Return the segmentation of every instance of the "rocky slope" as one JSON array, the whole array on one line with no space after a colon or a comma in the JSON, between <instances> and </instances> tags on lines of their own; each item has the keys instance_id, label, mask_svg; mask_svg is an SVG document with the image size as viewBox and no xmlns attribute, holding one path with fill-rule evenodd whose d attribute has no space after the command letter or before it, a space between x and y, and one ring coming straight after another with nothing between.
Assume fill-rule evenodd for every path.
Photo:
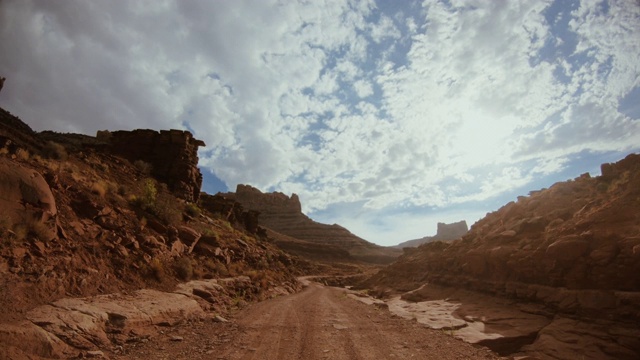
<instances>
[{"instance_id":1,"label":"rocky slope","mask_svg":"<svg viewBox=\"0 0 640 360\"><path fill-rule=\"evenodd\" d=\"M463 220L461 221L449 224L443 223L437 223L437 231L436 235L432 236L427 236L422 238L406 241L394 246L395 248L416 247L428 242L435 241L444 241L455 240L460 238L466 234L469 230L466 221Z\"/></svg>"},{"instance_id":2,"label":"rocky slope","mask_svg":"<svg viewBox=\"0 0 640 360\"><path fill-rule=\"evenodd\" d=\"M483 292L524 302L538 303L545 306L549 324L533 335L532 342L520 350L544 358L575 358L576 352L585 359L611 358L636 359L640 357L640 331L637 326L640 321L640 155L633 154L616 163L602 165L602 176L592 178L587 174L519 198L477 222L463 238L451 243L433 242L406 253L396 262L367 281L365 285L383 291L389 289L408 291L428 283Z\"/></svg>"},{"instance_id":3,"label":"rocky slope","mask_svg":"<svg viewBox=\"0 0 640 360\"><path fill-rule=\"evenodd\" d=\"M19 119L0 108L0 325L0 359L10 355L3 352L18 342L29 344L29 338L65 343L64 349L88 351L104 345L105 337L91 335L77 343L69 334L77 332L72 322L32 321L28 330L18 325L47 304L69 302L61 299L132 293L140 289L173 291L178 283L194 279L221 279L231 277L244 279L218 294L192 288L192 295L210 303L215 312L223 312L239 303L272 296L271 288L279 287L289 293L298 288L295 276L300 274L298 264L308 265L280 250L259 231L255 214L240 209L232 219L219 211L201 208L193 202L200 195L199 172L195 167L197 147L201 145L190 133L181 131L156 132L150 131L114 132L109 140L79 134L35 133ZM161 165L158 160L145 154L163 147L167 164ZM29 351L28 346L12 350L11 358L36 358L16 352ZM96 326L105 317L95 312L96 320L87 320ZM128 138L127 142L118 142L120 137Z\"/></svg>"},{"instance_id":4,"label":"rocky slope","mask_svg":"<svg viewBox=\"0 0 640 360\"><path fill-rule=\"evenodd\" d=\"M263 193L257 189L247 185L238 185L235 193L220 194L223 196L234 199L248 209L259 212L261 224L275 232L285 235L285 237L274 236L280 246L302 256L317 259L320 254L324 260L348 260L347 254L356 260L369 263L389 263L402 253L396 249L379 246L368 242L356 236L343 227L336 224L331 225L323 224L314 221L301 212L301 205L298 197L295 193L290 197L282 193Z\"/></svg>"}]
</instances>

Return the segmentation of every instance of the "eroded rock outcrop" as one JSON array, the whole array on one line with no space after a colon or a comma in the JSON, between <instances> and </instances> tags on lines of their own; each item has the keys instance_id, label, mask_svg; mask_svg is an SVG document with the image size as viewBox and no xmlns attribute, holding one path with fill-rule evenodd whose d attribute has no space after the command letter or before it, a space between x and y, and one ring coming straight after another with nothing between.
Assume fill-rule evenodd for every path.
<instances>
[{"instance_id":1,"label":"eroded rock outcrop","mask_svg":"<svg viewBox=\"0 0 640 360\"><path fill-rule=\"evenodd\" d=\"M114 294L83 298L64 298L36 308L26 314L27 320L13 324L0 324L0 358L31 358L35 356L42 358L82 358L98 352L102 349L113 349L114 345L140 341L140 334L146 334L145 337L156 336L155 327L160 326L167 328L191 319L214 318L219 316L220 307L235 302L234 298L238 298L251 291L254 286L250 278L245 276L232 278L196 280L178 285L174 292L166 292L149 289L142 289L130 294ZM271 292L274 296L296 292L295 285L285 286L271 288Z\"/></svg>"},{"instance_id":2,"label":"eroded rock outcrop","mask_svg":"<svg viewBox=\"0 0 640 360\"><path fill-rule=\"evenodd\" d=\"M585 173L574 180L555 184L548 189L537 191L508 204L477 222L463 238L452 243L432 242L404 255L395 263L368 281L368 286L387 287L408 291L426 283L463 288L543 304L562 318L587 319L586 323L595 323L605 336L598 341L612 344L604 355L613 358L633 358L640 355L640 341L628 341L637 335L637 325L640 319L640 155L633 154L616 163L602 165L602 175L594 179ZM527 349L543 356L554 356L540 343L533 343ZM600 335L586 327L582 335L596 339ZM565 340L574 338L580 329L564 334ZM557 328L540 334L560 334ZM554 343L541 335L538 340ZM616 329L617 335L609 332L607 328Z\"/></svg>"},{"instance_id":3,"label":"eroded rock outcrop","mask_svg":"<svg viewBox=\"0 0 640 360\"><path fill-rule=\"evenodd\" d=\"M245 210L241 204L232 198L228 198L221 194L211 195L202 192L199 202L200 206L215 214L219 214L225 218L229 222L243 225L247 231L253 234L266 235L266 234L263 228L259 226L259 218L260 212L253 210Z\"/></svg>"},{"instance_id":4,"label":"eroded rock outcrop","mask_svg":"<svg viewBox=\"0 0 640 360\"><path fill-rule=\"evenodd\" d=\"M198 147L205 145L203 141L195 139L190 132L178 130L159 131L138 129L131 131L99 132L99 138L108 142L112 152L133 162L138 160L150 163L152 175L161 181L166 183L175 195L191 202L196 202L199 198L202 181L202 175L198 168Z\"/></svg>"},{"instance_id":5,"label":"eroded rock outcrop","mask_svg":"<svg viewBox=\"0 0 640 360\"><path fill-rule=\"evenodd\" d=\"M1 225L6 226L12 230L25 232L25 236L32 232L40 241L48 241L56 236L56 219L57 211L55 199L48 184L39 172L0 157L0 219L5 223Z\"/></svg>"},{"instance_id":6,"label":"eroded rock outcrop","mask_svg":"<svg viewBox=\"0 0 640 360\"><path fill-rule=\"evenodd\" d=\"M296 193L289 196L279 192L269 193L263 193L257 189L247 185L238 185L235 193L222 194L228 198L233 199L242 204L244 208L260 212L260 223L266 227L277 232L298 240L297 242L282 240L281 245L285 248L294 249L299 252L304 252L305 248L304 243L316 245L308 247L310 252L317 251L317 243L337 248L341 252L336 254L337 258L344 259L344 250L355 259L367 262L378 263L388 263L394 260L400 253L397 249L387 248L370 243L356 236L343 227L336 224L331 225L323 224L314 221L301 212L301 203Z\"/></svg>"},{"instance_id":7,"label":"eroded rock outcrop","mask_svg":"<svg viewBox=\"0 0 640 360\"><path fill-rule=\"evenodd\" d=\"M397 248L416 247L429 242L438 240L441 241L445 241L458 239L465 235L469 231L468 226L465 220L449 224L443 223L437 223L437 232L435 236L429 236L418 239L406 241L395 246L393 246Z\"/></svg>"}]
</instances>

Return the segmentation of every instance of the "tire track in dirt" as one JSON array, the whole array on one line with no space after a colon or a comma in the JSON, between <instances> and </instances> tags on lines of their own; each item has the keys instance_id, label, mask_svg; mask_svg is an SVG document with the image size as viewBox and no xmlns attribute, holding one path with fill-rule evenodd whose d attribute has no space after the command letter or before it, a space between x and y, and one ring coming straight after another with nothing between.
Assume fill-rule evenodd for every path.
<instances>
[{"instance_id":1,"label":"tire track in dirt","mask_svg":"<svg viewBox=\"0 0 640 360\"><path fill-rule=\"evenodd\" d=\"M127 346L126 353L117 355L113 359L220 360L322 360L436 359L440 360L479 359L500 359L487 349L465 343L441 331L430 330L414 321L408 321L393 315L386 310L365 304L346 296L345 289L326 287L312 283L304 291L254 304L234 315L229 322L199 321L181 324L164 330L161 336L150 339L146 342ZM176 335L181 341L175 341Z\"/></svg>"},{"instance_id":2,"label":"tire track in dirt","mask_svg":"<svg viewBox=\"0 0 640 360\"><path fill-rule=\"evenodd\" d=\"M393 317L384 310L365 305L347 297L344 290L312 284L300 293L266 301L253 306L238 316L239 335L233 343L227 344L213 359L238 360L259 360L294 359L317 360L325 359L340 360L363 359L460 359L497 358L488 351L475 348L443 334L429 330L417 324Z\"/></svg>"}]
</instances>

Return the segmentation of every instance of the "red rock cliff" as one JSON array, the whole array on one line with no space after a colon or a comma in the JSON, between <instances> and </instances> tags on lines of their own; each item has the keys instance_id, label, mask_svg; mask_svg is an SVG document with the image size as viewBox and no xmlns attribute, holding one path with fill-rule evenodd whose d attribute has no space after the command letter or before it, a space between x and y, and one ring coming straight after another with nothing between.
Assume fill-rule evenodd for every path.
<instances>
[{"instance_id":1,"label":"red rock cliff","mask_svg":"<svg viewBox=\"0 0 640 360\"><path fill-rule=\"evenodd\" d=\"M153 176L166 183L175 195L191 202L196 202L199 198L202 181L202 175L197 166L198 162L197 149L205 145L203 141L195 139L190 132L178 130L159 131L149 130L135 130L133 131L116 131L106 135L99 133L98 137L108 141L112 152L131 161L141 160L151 164Z\"/></svg>"},{"instance_id":2,"label":"red rock cliff","mask_svg":"<svg viewBox=\"0 0 640 360\"><path fill-rule=\"evenodd\" d=\"M427 282L476 290L543 303L565 313L599 317L606 315L610 319L640 321L640 155L633 154L616 163L602 165L602 176L595 178L585 174L573 180L555 184L548 189L537 191L508 204L474 224L468 234L453 243L433 242L403 256L396 262L369 281L370 286L388 286L408 290Z\"/></svg>"},{"instance_id":3,"label":"red rock cliff","mask_svg":"<svg viewBox=\"0 0 640 360\"><path fill-rule=\"evenodd\" d=\"M259 190L247 185L238 185L235 194L224 194L234 198L246 208L260 212L260 224L275 231L296 239L314 244L323 244L346 251L354 258L363 261L377 263L388 263L392 261L400 254L400 250L378 246L356 236L343 227L336 224L332 225L322 224L314 221L301 212L301 205L298 197L295 193L290 197L282 193L277 192L271 193L263 193Z\"/></svg>"}]
</instances>

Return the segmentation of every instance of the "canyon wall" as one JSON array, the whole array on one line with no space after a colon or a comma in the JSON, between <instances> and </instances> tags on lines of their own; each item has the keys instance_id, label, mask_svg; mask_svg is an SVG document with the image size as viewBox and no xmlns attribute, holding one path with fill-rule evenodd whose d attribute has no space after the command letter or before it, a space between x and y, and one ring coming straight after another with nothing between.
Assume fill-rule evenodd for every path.
<instances>
[{"instance_id":1,"label":"canyon wall","mask_svg":"<svg viewBox=\"0 0 640 360\"><path fill-rule=\"evenodd\" d=\"M130 131L98 132L98 138L109 143L111 152L134 162L138 160L143 161L151 165L151 174L159 180L166 183L175 195L191 202L197 202L202 184L202 175L198 167L198 147L205 145L203 141L195 139L189 131L169 130L158 131L141 129Z\"/></svg>"},{"instance_id":2,"label":"canyon wall","mask_svg":"<svg viewBox=\"0 0 640 360\"><path fill-rule=\"evenodd\" d=\"M427 283L482 292L518 301L542 304L548 309L553 322L541 332L532 348L536 348L548 355L565 340L581 335L583 341L600 346L608 358L633 358L640 353L640 330L636 327L640 320L640 155L632 154L617 163L602 165L602 176L593 178L588 174L521 197L478 221L464 237L450 243L435 241L406 253L394 263L366 281L365 287L409 291ZM589 329L566 329L558 324L576 318L583 324L591 324ZM556 335L545 337L544 332L555 331ZM549 341L557 342L551 347Z\"/></svg>"},{"instance_id":3,"label":"canyon wall","mask_svg":"<svg viewBox=\"0 0 640 360\"><path fill-rule=\"evenodd\" d=\"M355 259L373 263L388 263L394 260L401 253L396 249L382 247L368 242L356 236L343 227L336 224L331 225L323 224L314 221L301 212L301 204L297 195L293 193L290 197L282 193L277 192L271 193L263 193L257 189L247 185L238 185L235 193L223 194L228 197L232 197L246 208L259 212L260 224L272 230L303 242L314 244L313 248L317 250L317 244L322 244L346 251ZM337 257L343 259L345 255L336 253ZM302 244L297 242L295 247L300 248Z\"/></svg>"},{"instance_id":4,"label":"canyon wall","mask_svg":"<svg viewBox=\"0 0 640 360\"><path fill-rule=\"evenodd\" d=\"M411 240L403 242L393 247L402 249L408 247L410 248L417 247L425 243L438 240L442 241L455 240L460 238L466 234L469 230L466 221L463 220L458 222L448 224L444 223L437 223L437 231L436 235L432 236L428 236L418 239Z\"/></svg>"}]
</instances>

